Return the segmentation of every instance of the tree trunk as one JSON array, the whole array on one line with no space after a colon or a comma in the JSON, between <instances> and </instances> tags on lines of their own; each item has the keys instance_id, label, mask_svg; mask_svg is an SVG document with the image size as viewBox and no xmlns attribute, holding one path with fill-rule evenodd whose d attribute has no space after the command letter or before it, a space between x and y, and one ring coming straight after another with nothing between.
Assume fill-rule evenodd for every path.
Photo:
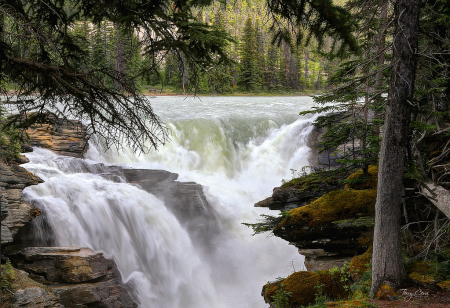
<instances>
[{"instance_id":1,"label":"tree trunk","mask_svg":"<svg viewBox=\"0 0 450 308\"><path fill-rule=\"evenodd\" d=\"M384 65L385 59L385 52L384 50L386 46L386 39L388 23L388 14L389 0L381 0L381 11L380 20L381 24L380 28L380 32L378 40L378 48L377 52L378 56L378 66L380 67ZM382 85L383 76L383 72L379 71L376 75L375 80L375 91L379 91ZM380 125L376 124L374 127L374 135L378 137L380 136ZM381 118L381 115L377 107L377 111L375 113L375 118ZM381 93L377 100L377 105L381 105Z\"/></svg>"},{"instance_id":2,"label":"tree trunk","mask_svg":"<svg viewBox=\"0 0 450 308\"><path fill-rule=\"evenodd\" d=\"M374 296L382 284L387 282L395 289L402 285L408 278L404 268L401 250L400 232L402 179L407 146L414 87L416 64L416 52L418 44L418 22L419 0L397 0L396 7L396 28L394 33L392 70L388 94L388 100L386 108L386 118L380 155L379 178L377 199L375 209L375 221L372 269L372 286L370 294Z\"/></svg>"},{"instance_id":3,"label":"tree trunk","mask_svg":"<svg viewBox=\"0 0 450 308\"><path fill-rule=\"evenodd\" d=\"M304 72L305 80L305 89L308 89L309 70L308 64L309 58L309 54L306 46L304 53L305 51L305 58L304 56L305 62Z\"/></svg>"}]
</instances>

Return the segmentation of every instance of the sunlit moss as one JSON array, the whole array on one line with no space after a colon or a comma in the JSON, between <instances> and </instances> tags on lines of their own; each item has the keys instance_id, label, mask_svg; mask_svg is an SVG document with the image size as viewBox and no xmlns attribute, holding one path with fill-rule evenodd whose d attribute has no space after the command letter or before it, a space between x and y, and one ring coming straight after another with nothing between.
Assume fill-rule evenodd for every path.
<instances>
[{"instance_id":1,"label":"sunlit moss","mask_svg":"<svg viewBox=\"0 0 450 308\"><path fill-rule=\"evenodd\" d=\"M369 215L373 213L377 193L376 189L361 190L345 189L330 192L310 204L306 206L294 209L288 212L288 216L276 229L286 224L306 223L311 226L315 226L321 224L325 224L340 220L352 218L364 215Z\"/></svg>"}]
</instances>

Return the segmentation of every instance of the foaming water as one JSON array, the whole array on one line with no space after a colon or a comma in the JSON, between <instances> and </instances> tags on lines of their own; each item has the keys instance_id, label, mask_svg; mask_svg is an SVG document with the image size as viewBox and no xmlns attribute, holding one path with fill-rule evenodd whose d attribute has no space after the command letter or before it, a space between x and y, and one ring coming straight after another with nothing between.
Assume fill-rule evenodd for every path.
<instances>
[{"instance_id":1,"label":"foaming water","mask_svg":"<svg viewBox=\"0 0 450 308\"><path fill-rule=\"evenodd\" d=\"M138 155L127 149L121 152L102 149L101 142L91 142L86 160L63 157L41 149L27 155L32 162L24 166L44 179L45 183L26 189L26 196L44 210L55 235L58 245L86 246L114 258L125 281L132 287L142 307L198 308L215 307L267 307L260 295L261 288L268 280L287 275L302 267L303 259L294 248L281 239L264 235L251 236L252 232L240 223L254 221L262 214L278 215L275 211L253 207L254 203L270 195L273 188L280 185L282 179L290 179L291 169L298 169L309 164L307 141L313 119L300 119L296 114L311 107L312 99L305 97L270 97L262 98L216 97L188 98L161 97L151 100L155 112L161 116L172 133L171 142L146 155ZM161 200L137 187L119 180L113 182L101 175L102 171L97 162L135 168L162 169L178 173L181 180L194 181L202 185L206 196L218 218L218 232L212 249L204 250L202 246L202 234L192 234L182 227L183 223L172 214Z\"/></svg>"}]
</instances>

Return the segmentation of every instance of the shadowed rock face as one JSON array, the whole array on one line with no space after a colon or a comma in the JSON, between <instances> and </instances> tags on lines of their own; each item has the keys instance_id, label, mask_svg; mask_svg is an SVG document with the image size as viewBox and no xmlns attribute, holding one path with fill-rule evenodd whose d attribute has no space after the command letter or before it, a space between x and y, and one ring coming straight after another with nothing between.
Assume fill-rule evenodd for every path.
<instances>
[{"instance_id":1,"label":"shadowed rock face","mask_svg":"<svg viewBox=\"0 0 450 308\"><path fill-rule=\"evenodd\" d=\"M74 307L94 307L106 307L110 308L121 307L131 308L137 306L133 301L125 288L121 285L120 275L113 260L105 259L102 254L94 252L88 248L68 247L32 247L23 250L13 256L13 264L19 269L29 273L29 277L36 281L47 285L56 297L59 298L59 303L67 308ZM25 292L36 294L36 290L24 289L26 290L19 290L19 296Z\"/></svg>"},{"instance_id":2,"label":"shadowed rock face","mask_svg":"<svg viewBox=\"0 0 450 308\"><path fill-rule=\"evenodd\" d=\"M33 206L24 202L22 198L22 190L26 187L44 182L38 177L33 175L23 168L17 165L9 166L4 164L0 164L0 186L1 222L1 242L2 246L13 241L13 238L24 225L40 214L39 210Z\"/></svg>"}]
</instances>

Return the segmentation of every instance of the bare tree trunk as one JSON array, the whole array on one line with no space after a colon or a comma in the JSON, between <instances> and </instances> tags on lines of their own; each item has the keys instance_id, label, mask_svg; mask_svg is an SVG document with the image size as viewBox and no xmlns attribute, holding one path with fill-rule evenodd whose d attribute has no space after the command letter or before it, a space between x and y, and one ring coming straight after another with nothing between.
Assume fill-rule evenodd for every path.
<instances>
[{"instance_id":1,"label":"bare tree trunk","mask_svg":"<svg viewBox=\"0 0 450 308\"><path fill-rule=\"evenodd\" d=\"M402 259L400 233L402 179L406 152L408 144L408 137L414 88L416 65L416 52L418 44L418 22L419 0L397 0L396 7L396 26L394 34L392 69L386 109L386 117L380 156L378 191L375 209L375 221L372 268L372 284L370 295L374 296L382 284L387 282L395 289L402 285L408 279Z\"/></svg>"},{"instance_id":2,"label":"bare tree trunk","mask_svg":"<svg viewBox=\"0 0 450 308\"><path fill-rule=\"evenodd\" d=\"M306 46L304 51L305 55L304 59L305 59L304 75L305 77L305 87L307 90L308 86L309 70L308 65L309 57L309 53L308 51Z\"/></svg>"},{"instance_id":3,"label":"bare tree trunk","mask_svg":"<svg viewBox=\"0 0 450 308\"><path fill-rule=\"evenodd\" d=\"M385 59L385 50L384 52L386 41L386 35L388 23L388 14L389 0L381 0L381 13L380 17L381 23L380 32L378 42L378 48L377 52L378 56L378 66L380 67L384 65ZM383 76L383 72L379 71L376 75L375 80L375 91L379 91L382 85ZM378 124L374 126L374 136L380 136L380 128ZM378 111L375 114L375 118L380 118L381 116ZM380 98L377 99L380 100Z\"/></svg>"}]
</instances>

